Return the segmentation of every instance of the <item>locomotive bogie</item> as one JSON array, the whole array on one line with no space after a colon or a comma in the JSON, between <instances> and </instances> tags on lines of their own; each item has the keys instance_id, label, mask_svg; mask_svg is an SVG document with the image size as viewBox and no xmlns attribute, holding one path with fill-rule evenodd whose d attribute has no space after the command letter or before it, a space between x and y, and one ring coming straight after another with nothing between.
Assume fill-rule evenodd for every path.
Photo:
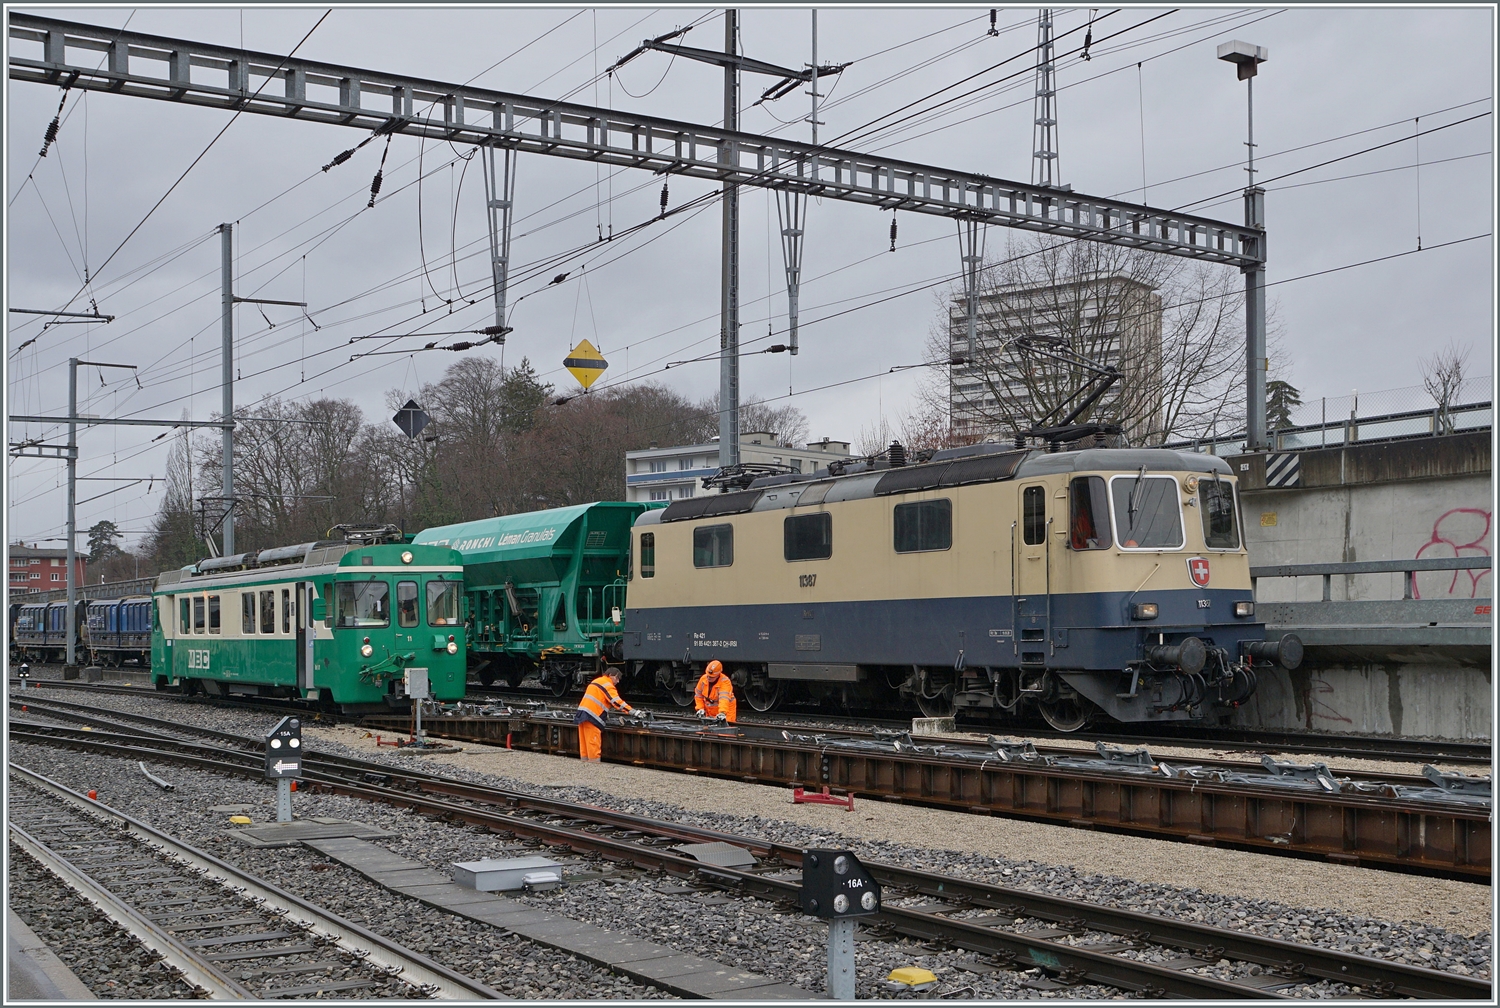
<instances>
[{"instance_id":1,"label":"locomotive bogie","mask_svg":"<svg viewBox=\"0 0 1500 1008\"><path fill-rule=\"evenodd\" d=\"M1215 457L1153 449L1093 449L1063 453L989 452L916 466L799 482L768 483L736 494L684 501L637 519L633 540L639 562L624 625L625 658L652 665L654 678L676 690L711 658L736 668L762 702L786 686L828 696L905 698L930 715L984 707L1015 714L1037 710L1057 727L1075 728L1098 716L1124 721L1202 719L1228 710L1253 692L1255 661L1265 662L1264 625L1255 621L1248 560L1239 527L1235 482L1225 463Z\"/></svg>"}]
</instances>

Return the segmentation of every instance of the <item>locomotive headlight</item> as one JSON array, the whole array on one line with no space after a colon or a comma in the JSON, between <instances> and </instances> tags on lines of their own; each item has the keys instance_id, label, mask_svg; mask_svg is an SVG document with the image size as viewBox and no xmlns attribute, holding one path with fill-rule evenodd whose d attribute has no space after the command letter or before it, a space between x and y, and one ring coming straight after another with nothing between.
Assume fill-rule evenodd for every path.
<instances>
[{"instance_id":1,"label":"locomotive headlight","mask_svg":"<svg viewBox=\"0 0 1500 1008\"><path fill-rule=\"evenodd\" d=\"M1132 605L1132 618L1136 620L1153 620L1157 618L1159 614L1159 605L1155 603L1140 603Z\"/></svg>"},{"instance_id":2,"label":"locomotive headlight","mask_svg":"<svg viewBox=\"0 0 1500 1008\"><path fill-rule=\"evenodd\" d=\"M360 651L362 656L367 658L373 655L373 648L370 642L370 638L366 637L363 641Z\"/></svg>"},{"instance_id":3,"label":"locomotive headlight","mask_svg":"<svg viewBox=\"0 0 1500 1008\"><path fill-rule=\"evenodd\" d=\"M450 655L456 654L459 649L454 636L450 634L446 649Z\"/></svg>"},{"instance_id":4,"label":"locomotive headlight","mask_svg":"<svg viewBox=\"0 0 1500 1008\"><path fill-rule=\"evenodd\" d=\"M413 554L409 551L404 551L401 555L402 562L409 565L413 560Z\"/></svg>"},{"instance_id":5,"label":"locomotive headlight","mask_svg":"<svg viewBox=\"0 0 1500 1008\"><path fill-rule=\"evenodd\" d=\"M1199 481L1197 476L1191 475L1184 479L1184 488L1188 494L1195 494L1197 490Z\"/></svg>"},{"instance_id":6,"label":"locomotive headlight","mask_svg":"<svg viewBox=\"0 0 1500 1008\"><path fill-rule=\"evenodd\" d=\"M1238 601L1234 603L1234 616L1242 618L1250 617L1254 615L1255 606L1253 601Z\"/></svg>"}]
</instances>

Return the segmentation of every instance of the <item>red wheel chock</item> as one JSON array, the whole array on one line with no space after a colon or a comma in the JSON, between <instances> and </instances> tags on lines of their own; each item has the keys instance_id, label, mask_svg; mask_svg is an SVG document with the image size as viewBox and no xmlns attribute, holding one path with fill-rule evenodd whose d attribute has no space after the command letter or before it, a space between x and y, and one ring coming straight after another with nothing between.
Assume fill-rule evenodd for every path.
<instances>
[{"instance_id":1,"label":"red wheel chock","mask_svg":"<svg viewBox=\"0 0 1500 1008\"><path fill-rule=\"evenodd\" d=\"M793 789L792 804L808 803L832 805L839 805L845 807L846 811L852 811L854 806L854 795L850 793L842 797L831 795L829 786L824 785L819 793L809 793L799 786Z\"/></svg>"}]
</instances>

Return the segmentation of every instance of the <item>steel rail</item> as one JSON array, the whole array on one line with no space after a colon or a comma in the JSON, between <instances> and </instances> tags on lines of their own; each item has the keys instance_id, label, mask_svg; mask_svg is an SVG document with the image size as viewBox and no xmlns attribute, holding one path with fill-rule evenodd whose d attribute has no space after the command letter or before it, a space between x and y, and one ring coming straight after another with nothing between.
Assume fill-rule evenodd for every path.
<instances>
[{"instance_id":1,"label":"steel rail","mask_svg":"<svg viewBox=\"0 0 1500 1008\"><path fill-rule=\"evenodd\" d=\"M359 952L372 962L412 984L430 986L442 997L453 999L510 1000L502 994L476 980L433 961L393 941L243 871L121 811L96 801L11 760L8 769L33 785L89 813L111 819L139 840L156 846L221 884L241 889L247 895L301 923L346 950Z\"/></svg>"},{"instance_id":2,"label":"steel rail","mask_svg":"<svg viewBox=\"0 0 1500 1008\"><path fill-rule=\"evenodd\" d=\"M937 937L957 947L1002 957L1023 967L1036 966L1079 981L1093 982L1132 991L1163 992L1194 999L1285 998L1258 988L1080 948L1044 938L948 919L918 910L888 906L877 916L897 931L926 939ZM721 887L787 903L796 902L801 884L752 871L715 866L710 868L689 857L663 849L569 827L539 823L515 814L483 810L406 793L314 776L316 784L338 794L404 806L425 815L482 826L498 832L532 836L560 846L685 877L698 877ZM172 753L98 740L78 740L83 747L99 751L128 753L129 758L173 759ZM212 769L250 775L255 768L191 756L186 762Z\"/></svg>"},{"instance_id":3,"label":"steel rail","mask_svg":"<svg viewBox=\"0 0 1500 1008\"><path fill-rule=\"evenodd\" d=\"M1320 859L1482 882L1490 881L1489 846L1490 810L1471 806L1409 802L1341 793L1292 792L1202 780L1117 774L996 760L977 763L924 755L851 752L802 742L652 732L648 729L626 728L606 732L604 756L612 761L769 784L828 785L845 791L959 810L1167 839L1214 844L1278 855ZM556 723L481 718L481 742L493 731L520 730L522 747L553 754L576 755L576 733ZM429 719L429 735L474 741L475 735Z\"/></svg>"},{"instance_id":4,"label":"steel rail","mask_svg":"<svg viewBox=\"0 0 1500 1008\"><path fill-rule=\"evenodd\" d=\"M10 79L345 126L378 134L396 133L642 169L744 186L790 191L879 207L983 222L1250 268L1264 262L1264 231L1256 227L847 150L579 104L73 22L10 11L9 38L41 43L40 59L13 50L8 58ZM68 62L68 49L107 53L106 61ZM146 62L165 64L165 77L137 72ZM257 90L251 77L267 79ZM385 106L369 108L367 98Z\"/></svg>"},{"instance_id":5,"label":"steel rail","mask_svg":"<svg viewBox=\"0 0 1500 1008\"><path fill-rule=\"evenodd\" d=\"M167 731L185 731L234 743L254 741L236 733L192 726L186 727L164 719L48 698L20 698L12 696L10 702L12 709L25 704L45 708L59 718L75 717L84 722L115 720L139 723ZM1430 786L1428 779L1418 775L1381 774L1369 771L1355 771L1334 768L1330 771L1338 776L1365 782L1421 787ZM1250 773L1263 772L1261 763L1245 763L1219 759L1194 760L1193 765L1213 770ZM842 728L828 730L841 736L877 739L890 737L891 732L863 731ZM1067 757L1086 756L1088 751L1063 747L1036 746L1040 754ZM929 740L934 744L985 750L985 744L967 740L942 738ZM781 727L759 722L741 722L738 727L763 727L769 731L781 731ZM678 715L666 715L674 720L684 723L694 723L694 719ZM1172 757L1169 761L1177 765L1181 758ZM517 719L498 718L507 724ZM918 743L929 744L919 738Z\"/></svg>"},{"instance_id":6,"label":"steel rail","mask_svg":"<svg viewBox=\"0 0 1500 1008\"><path fill-rule=\"evenodd\" d=\"M10 839L86 901L94 905L118 926L154 952L208 998L227 1000L257 1000L259 996L228 976L214 963L192 948L183 944L176 936L147 918L106 887L79 870L68 860L11 820L8 825Z\"/></svg>"},{"instance_id":7,"label":"steel rail","mask_svg":"<svg viewBox=\"0 0 1500 1008\"><path fill-rule=\"evenodd\" d=\"M1422 998L1483 999L1490 995L1487 981L1127 910L876 862L865 862L882 884L1011 914L1052 921L1075 930L1083 928L1117 934L1131 944L1149 941L1216 959L1227 957L1268 967L1286 977L1304 976L1370 987L1374 992ZM450 797L506 808L505 829L540 839L564 839L574 849L579 831L570 827L592 822L581 832L588 837L601 827L688 843L723 841L798 868L801 850L761 839L660 821L643 816L458 781L435 774L311 752L306 755L312 783L343 794L408 805L421 812L495 828L492 818L472 818L473 809L444 803L415 803L411 793L371 787L378 781L395 781ZM977 948L955 939L973 939L973 933L962 929L955 933L941 925L964 923L921 912L897 928L907 934L941 939L966 948L995 953L992 943ZM523 811L561 818L563 825L516 818ZM243 754L247 773L256 773L259 757L251 754ZM358 777L353 783L322 766L326 764ZM109 744L107 739L85 739L87 747ZM727 883L735 889L746 884L736 876ZM721 870L697 867L700 876ZM199 764L213 760L190 759Z\"/></svg>"},{"instance_id":8,"label":"steel rail","mask_svg":"<svg viewBox=\"0 0 1500 1008\"><path fill-rule=\"evenodd\" d=\"M654 732L647 728L617 727L605 733L602 755L605 761L761 783L834 788L850 794L1104 830L1482 881L1489 881L1491 823L1489 810L1405 802L1341 793L1296 792L1166 776L1126 776L995 759L981 763L902 753L856 751L826 744L736 738L725 734ZM568 725L531 720L515 745L550 754L577 755L577 733ZM423 729L432 736L463 739L465 734L445 729L438 719L426 719Z\"/></svg>"}]
</instances>

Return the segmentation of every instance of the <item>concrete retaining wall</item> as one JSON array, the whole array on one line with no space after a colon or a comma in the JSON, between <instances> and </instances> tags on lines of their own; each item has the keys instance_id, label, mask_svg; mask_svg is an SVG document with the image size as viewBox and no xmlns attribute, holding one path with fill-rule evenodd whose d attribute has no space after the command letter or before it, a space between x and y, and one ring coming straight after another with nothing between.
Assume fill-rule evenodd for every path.
<instances>
[{"instance_id":1,"label":"concrete retaining wall","mask_svg":"<svg viewBox=\"0 0 1500 1008\"><path fill-rule=\"evenodd\" d=\"M1493 490L1489 431L1299 452L1300 486L1290 489L1265 488L1265 455L1248 455L1227 459L1241 480L1246 539L1252 565L1266 565L1493 555ZM1480 739L1493 737L1492 649L1480 647L1370 648L1310 648L1302 669L1263 673L1257 695L1237 712L1235 722L1288 729ZM1474 599L1476 605L1488 605L1493 593L1492 571L1423 572L1416 577L1416 596L1425 599ZM1333 600L1402 599L1404 578L1399 574L1334 576L1329 589ZM1322 577L1260 579L1257 600L1314 602L1322 598Z\"/></svg>"}]
</instances>

